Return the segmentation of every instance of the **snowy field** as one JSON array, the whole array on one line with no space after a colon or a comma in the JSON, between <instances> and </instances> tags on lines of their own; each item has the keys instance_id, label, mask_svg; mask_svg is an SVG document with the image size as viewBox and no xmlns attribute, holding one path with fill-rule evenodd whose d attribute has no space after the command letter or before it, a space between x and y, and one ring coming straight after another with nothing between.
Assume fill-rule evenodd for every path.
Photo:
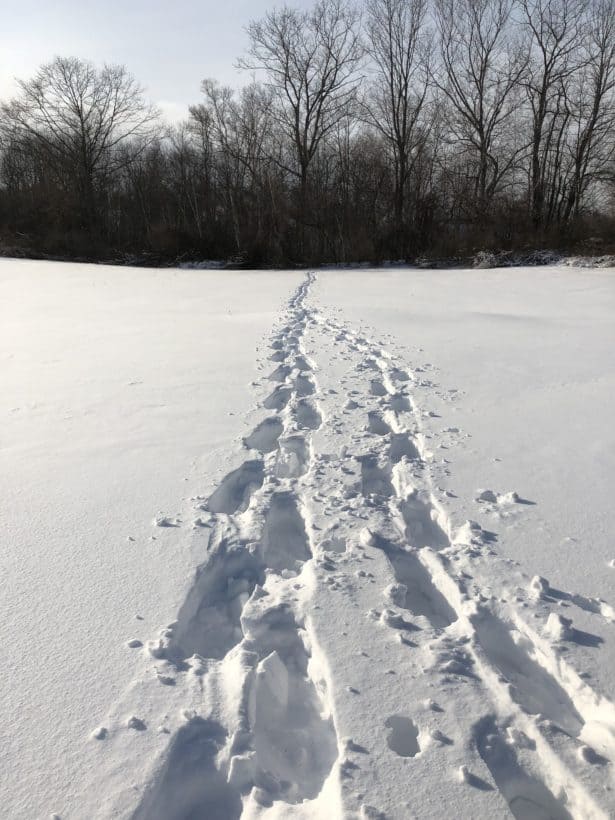
<instances>
[{"instance_id":1,"label":"snowy field","mask_svg":"<svg viewBox=\"0 0 615 820\"><path fill-rule=\"evenodd\" d=\"M0 639L4 648L0 692L0 803L2 817L162 820L245 820L252 818L506 818L606 818L615 815L615 514L614 509L615 271L556 267L508 270L255 272L152 270L0 260L1 460Z\"/></svg>"}]
</instances>

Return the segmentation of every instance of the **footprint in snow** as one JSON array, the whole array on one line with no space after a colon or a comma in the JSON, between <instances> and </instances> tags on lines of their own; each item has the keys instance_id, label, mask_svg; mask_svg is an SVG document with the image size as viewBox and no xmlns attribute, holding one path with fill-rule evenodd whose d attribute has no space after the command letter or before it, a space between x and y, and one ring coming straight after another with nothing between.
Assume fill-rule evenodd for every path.
<instances>
[{"instance_id":1,"label":"footprint in snow","mask_svg":"<svg viewBox=\"0 0 615 820\"><path fill-rule=\"evenodd\" d=\"M127 647L132 649L141 648L143 645L142 641L138 639L132 639L128 641L127 642Z\"/></svg>"},{"instance_id":2,"label":"footprint in snow","mask_svg":"<svg viewBox=\"0 0 615 820\"><path fill-rule=\"evenodd\" d=\"M372 380L370 383L370 394L377 396L383 396L387 395L387 391L384 385L378 380Z\"/></svg>"},{"instance_id":3,"label":"footprint in snow","mask_svg":"<svg viewBox=\"0 0 615 820\"><path fill-rule=\"evenodd\" d=\"M283 425L281 421L275 417L265 419L259 423L251 434L243 439L243 443L246 448L258 450L263 453L268 453L274 451L277 447L279 438L283 431Z\"/></svg>"},{"instance_id":4,"label":"footprint in snow","mask_svg":"<svg viewBox=\"0 0 615 820\"><path fill-rule=\"evenodd\" d=\"M146 731L147 727L144 721L139 718L135 716L130 716L126 722L126 727L138 731Z\"/></svg>"},{"instance_id":5,"label":"footprint in snow","mask_svg":"<svg viewBox=\"0 0 615 820\"><path fill-rule=\"evenodd\" d=\"M414 722L408 717L401 715L391 715L385 722L385 727L390 730L387 736L387 743L390 749L400 756L405 757L414 757L421 751L418 740L419 732L418 728Z\"/></svg>"}]
</instances>

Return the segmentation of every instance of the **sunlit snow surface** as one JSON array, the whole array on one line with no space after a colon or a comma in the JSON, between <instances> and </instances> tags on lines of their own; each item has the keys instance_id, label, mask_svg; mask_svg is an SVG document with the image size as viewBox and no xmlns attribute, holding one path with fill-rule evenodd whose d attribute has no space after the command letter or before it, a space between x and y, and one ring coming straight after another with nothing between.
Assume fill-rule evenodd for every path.
<instances>
[{"instance_id":1,"label":"sunlit snow surface","mask_svg":"<svg viewBox=\"0 0 615 820\"><path fill-rule=\"evenodd\" d=\"M352 270L305 273L153 270L0 260L0 353L2 360L0 626L3 654L0 804L6 817L111 818L273 818L607 817L615 811L611 761L615 761L613 468L615 464L612 400L615 390L615 271L559 267L478 271Z\"/></svg>"}]
</instances>

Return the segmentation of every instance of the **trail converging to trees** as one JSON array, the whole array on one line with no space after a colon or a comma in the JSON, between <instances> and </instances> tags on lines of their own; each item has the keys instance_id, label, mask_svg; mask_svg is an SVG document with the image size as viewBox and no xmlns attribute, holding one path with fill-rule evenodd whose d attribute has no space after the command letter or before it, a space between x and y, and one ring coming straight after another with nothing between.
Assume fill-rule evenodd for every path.
<instances>
[{"instance_id":1,"label":"trail converging to trees","mask_svg":"<svg viewBox=\"0 0 615 820\"><path fill-rule=\"evenodd\" d=\"M434 458L440 447L446 451L460 430L448 427L438 438L426 432L417 394L438 390L428 371L391 352L387 343L355 328L311 295L317 277L310 272L289 300L266 349L259 391L262 417L242 441L243 460L221 478L210 495L193 497L194 537L207 554L172 622L138 647L141 655L137 677L90 737L96 753L96 780L105 784L96 816L167 820L190 818L323 817L391 818L426 817L607 818L614 809L609 783L615 752L615 706L581 673L566 647L599 647L600 637L572 625L584 613L597 629L613 626L615 611L606 601L555 588L543 577L526 575L522 565L500 554L497 534L474 521L454 522L439 484L450 462ZM477 503L498 511L501 521L526 514L532 503L517 492L482 491ZM142 734L156 736L144 760ZM159 528L175 525L167 518L156 521Z\"/></svg>"}]
</instances>

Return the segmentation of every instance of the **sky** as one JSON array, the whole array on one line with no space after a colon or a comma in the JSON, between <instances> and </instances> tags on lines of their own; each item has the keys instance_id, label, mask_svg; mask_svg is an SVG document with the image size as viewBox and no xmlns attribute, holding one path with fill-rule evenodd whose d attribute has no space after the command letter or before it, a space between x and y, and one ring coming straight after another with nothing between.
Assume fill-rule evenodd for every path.
<instances>
[{"instance_id":1,"label":"sky","mask_svg":"<svg viewBox=\"0 0 615 820\"><path fill-rule=\"evenodd\" d=\"M14 78L30 78L39 66L59 55L86 58L98 64L106 62L124 64L145 88L148 96L170 120L177 121L187 115L188 106L200 100L200 80L210 76L232 86L242 85L249 78L233 66L248 42L244 30L250 19L257 19L273 6L283 4L281 0L139 0L0 0L0 99L8 99L16 93ZM310 0L292 0L287 4L302 8L310 6Z\"/></svg>"}]
</instances>

